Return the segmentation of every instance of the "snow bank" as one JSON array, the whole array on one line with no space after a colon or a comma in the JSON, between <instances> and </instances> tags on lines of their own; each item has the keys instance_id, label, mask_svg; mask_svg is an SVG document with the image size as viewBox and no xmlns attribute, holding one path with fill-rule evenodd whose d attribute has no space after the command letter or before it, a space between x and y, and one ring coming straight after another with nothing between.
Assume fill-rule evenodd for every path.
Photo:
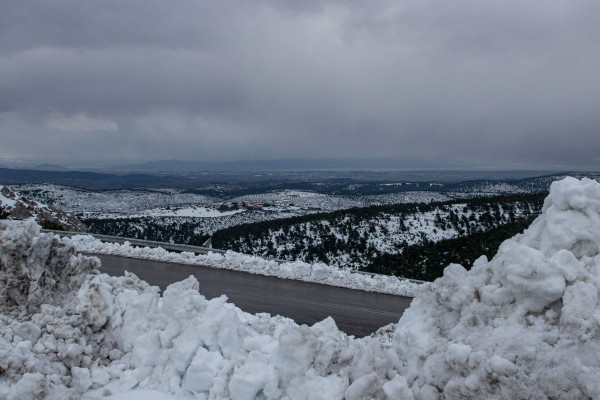
<instances>
[{"instance_id":1,"label":"snow bank","mask_svg":"<svg viewBox=\"0 0 600 400\"><path fill-rule=\"evenodd\" d=\"M400 320L389 344L374 338L353 339L338 330L331 318L311 326L299 326L286 318L246 314L227 302L225 296L207 301L198 291L198 283L193 277L168 287L163 295L131 274L118 278L96 273L93 259L75 256L68 240L40 234L36 225L13 222L0 222L2 312L0 330L0 399L143 399L174 398L219 399L428 399L499 398L558 399L600 398L600 307L597 302L600 285L600 184L589 180L567 179L552 185L543 213L525 233L505 242L491 262L481 257L469 272L459 265L448 266L443 277L426 286ZM47 277L52 284L39 283Z\"/></svg>"},{"instance_id":2,"label":"snow bank","mask_svg":"<svg viewBox=\"0 0 600 400\"><path fill-rule=\"evenodd\" d=\"M322 263L311 264L300 261L281 263L259 257L237 253L229 251L225 254L213 253L197 255L191 252L176 253L167 251L161 248L134 247L129 244L105 243L89 235L77 235L71 239L80 252L116 255L127 257L203 266L233 270L282 278L298 280L354 289L413 297L419 292L421 284L397 278L392 276L359 274L347 269L343 269L326 265Z\"/></svg>"},{"instance_id":3,"label":"snow bank","mask_svg":"<svg viewBox=\"0 0 600 400\"><path fill-rule=\"evenodd\" d=\"M541 215L525 233L504 242L493 259L479 258L469 272L457 264L446 268L444 276L425 288L402 317L394 336L394 345L405 366L401 372L408 381L399 388L411 387L416 399L455 398L600 398L600 307L598 303L600 284L600 184L592 180L568 178L552 184Z\"/></svg>"},{"instance_id":4,"label":"snow bank","mask_svg":"<svg viewBox=\"0 0 600 400\"><path fill-rule=\"evenodd\" d=\"M384 381L392 377L394 366L399 364L395 351L374 338L354 340L338 330L333 320L329 318L310 327L297 325L291 320L264 314L248 315L227 302L225 296L207 301L198 291L199 283L192 277L169 286L161 296L158 290L130 274L123 277L113 277L95 272L97 259L73 255L74 249L69 240L39 233L39 228L33 223L0 222L0 247L3 273L0 288L6 294L18 287L16 294L0 305L2 312L0 333L0 399L51 399L148 398L164 398L158 393L168 393L176 398L251 399L255 398L326 399L361 398L362 394L373 390L369 383ZM43 285L39 282L52 276L53 285ZM31 308L30 299L37 305L43 297L45 303ZM17 285L21 280L30 285L22 288ZM44 296L32 296L41 290ZM354 381L364 382L353 386Z\"/></svg>"}]
</instances>

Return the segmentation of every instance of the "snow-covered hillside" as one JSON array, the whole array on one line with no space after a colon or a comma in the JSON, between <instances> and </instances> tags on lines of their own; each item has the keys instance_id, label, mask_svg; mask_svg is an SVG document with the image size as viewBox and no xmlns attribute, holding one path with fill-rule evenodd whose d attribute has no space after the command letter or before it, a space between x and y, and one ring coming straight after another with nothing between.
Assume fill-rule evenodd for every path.
<instances>
[{"instance_id":1,"label":"snow-covered hillside","mask_svg":"<svg viewBox=\"0 0 600 400\"><path fill-rule=\"evenodd\" d=\"M216 231L242 224L250 224L264 221L290 217L296 215L291 213L248 210L234 213L230 212L220 213L220 216L202 217L149 216L109 218L105 215L82 218L91 233L105 234L124 237L188 244L193 244L194 236L209 236ZM190 233L187 237L179 239L179 234L185 231ZM219 212L215 210L211 212Z\"/></svg>"},{"instance_id":2,"label":"snow-covered hillside","mask_svg":"<svg viewBox=\"0 0 600 400\"><path fill-rule=\"evenodd\" d=\"M32 220L48 228L55 229L60 229L81 232L86 232L86 228L73 214L64 212L55 208L20 195L7 186L0 185L0 219L23 220Z\"/></svg>"},{"instance_id":3,"label":"snow-covered hillside","mask_svg":"<svg viewBox=\"0 0 600 400\"><path fill-rule=\"evenodd\" d=\"M397 324L392 342L384 343L381 338L352 339L340 332L330 318L311 327L298 326L288 319L243 313L223 297L207 301L198 291L199 284L192 278L170 286L163 295L134 276L114 277L96 273L97 260L74 255L71 241L40 234L36 225L0 221L0 321L0 399L130 399L137 398L255 399L507 399L565 399L600 398L600 302L600 184L589 180L566 179L553 185L542 214L525 233L505 242L491 261L481 258L469 272L457 265L448 266L443 277L426 286Z\"/></svg>"},{"instance_id":4,"label":"snow-covered hillside","mask_svg":"<svg viewBox=\"0 0 600 400\"><path fill-rule=\"evenodd\" d=\"M537 215L541 206L542 197L533 195L471 200L449 203L440 203L357 210L278 221L235 227L216 232L213 236L213 247L245 253L291 260L300 260L308 262L321 261L335 266L357 268L366 267L378 254L398 254L404 247L429 241L433 242L465 235L472 232L487 230L496 226Z\"/></svg>"},{"instance_id":5,"label":"snow-covered hillside","mask_svg":"<svg viewBox=\"0 0 600 400\"><path fill-rule=\"evenodd\" d=\"M163 189L159 190L126 190L92 191L59 185L39 183L41 184L23 184L14 186L18 191L30 197L69 212L87 214L108 214L116 216L126 216L146 210L163 209L174 207L183 207L191 204L196 205L211 205L216 204L218 200L210 197L182 192L174 189L170 190Z\"/></svg>"},{"instance_id":6,"label":"snow-covered hillside","mask_svg":"<svg viewBox=\"0 0 600 400\"><path fill-rule=\"evenodd\" d=\"M259 210L241 208L229 211L218 210L224 201L213 197L189 193L176 189L114 190L98 192L58 185L42 183L15 185L19 192L31 198L77 215L91 232L132 238L199 245L216 231L238 225L305 215L319 212L374 205L403 203L440 201L449 200L451 196L435 192L420 191L364 196L335 196L297 190L280 190L229 199L226 203L256 203L263 207Z\"/></svg>"},{"instance_id":7,"label":"snow-covered hillside","mask_svg":"<svg viewBox=\"0 0 600 400\"><path fill-rule=\"evenodd\" d=\"M223 203L222 199L196 194L184 192L178 189L156 189L91 191L59 185L39 183L14 185L17 190L31 198L54 206L62 210L80 214L84 217L101 218L158 217L225 217L232 213L216 214L216 208ZM272 219L271 214L279 214L283 217L305 214L318 211L330 211L355 207L363 207L373 205L404 203L424 203L450 200L456 196L426 191L411 191L380 195L354 196L338 196L298 190L276 190L227 199L228 203L254 202L263 206L265 219Z\"/></svg>"}]
</instances>

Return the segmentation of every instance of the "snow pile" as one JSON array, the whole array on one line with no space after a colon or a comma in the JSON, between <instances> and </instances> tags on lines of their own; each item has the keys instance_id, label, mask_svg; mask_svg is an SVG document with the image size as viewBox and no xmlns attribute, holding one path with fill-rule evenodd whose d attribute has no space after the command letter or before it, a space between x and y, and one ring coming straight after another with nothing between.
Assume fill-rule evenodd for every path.
<instances>
[{"instance_id":1,"label":"snow pile","mask_svg":"<svg viewBox=\"0 0 600 400\"><path fill-rule=\"evenodd\" d=\"M94 272L95 260L74 255L68 240L41 234L33 223L0 222L1 286L4 302L0 304L0 399L125 399L138 398L255 399L375 399L550 398L561 399L600 398L600 307L597 302L600 285L600 184L589 180L567 179L552 185L543 213L525 233L505 242L493 260L479 259L468 273L461 265L449 265L443 277L425 287L399 322L390 346L375 338L353 339L340 332L331 318L311 326L299 326L286 318L246 314L227 302L225 297L207 300L198 291L198 283L193 277L170 286L162 294L134 276L112 277Z\"/></svg>"},{"instance_id":2,"label":"snow pile","mask_svg":"<svg viewBox=\"0 0 600 400\"><path fill-rule=\"evenodd\" d=\"M541 215L525 233L504 242L496 256L489 262L482 256L469 272L457 264L446 268L444 276L423 290L400 320L394 339L394 344L405 365L402 372L409 385L419 399L448 398L600 398L600 307L598 303L600 284L600 184L588 179L578 180L569 178L552 184Z\"/></svg>"},{"instance_id":3,"label":"snow pile","mask_svg":"<svg viewBox=\"0 0 600 400\"><path fill-rule=\"evenodd\" d=\"M18 399L49 398L64 399L77 398L76 393L66 387L71 380L70 371L78 372L79 367L91 367L91 355L103 339L102 335L94 335L83 315L74 311L77 300L77 291L86 280L93 276L99 263L97 259L74 255L74 248L68 240L59 240L52 235L39 235L39 226L32 222L0 221L0 372L0 398Z\"/></svg>"},{"instance_id":4,"label":"snow pile","mask_svg":"<svg viewBox=\"0 0 600 400\"><path fill-rule=\"evenodd\" d=\"M9 293L20 279L30 283L30 287L43 288L48 303L32 310L26 299L34 290L21 290L10 304L1 304L0 351L0 399L62 399L128 398L128 394L158 397L158 393L169 393L177 398L250 399L256 398L323 399L364 398L381 391L381 383L392 378L399 361L395 351L374 338L354 340L338 330L332 319L327 319L311 327L299 326L285 318L246 314L227 302L225 296L207 301L198 291L199 283L192 277L168 287L162 296L156 287L151 287L131 274L118 278L96 273L97 259L74 256L68 239L59 240L50 235L39 234L39 228L32 223L2 222L0 241L3 277L0 286L3 293ZM50 259L56 261L51 285L41 285L38 281L51 278L38 273ZM78 272L79 280L69 279Z\"/></svg>"},{"instance_id":5,"label":"snow pile","mask_svg":"<svg viewBox=\"0 0 600 400\"><path fill-rule=\"evenodd\" d=\"M188 252L176 253L167 251L161 248L134 247L129 244L105 243L89 235L77 235L71 239L79 251L89 253L117 255L127 257L220 268L277 277L285 279L292 279L354 289L413 297L420 291L421 284L399 279L393 276L360 274L348 269L332 267L322 263L311 264L299 261L281 263L259 257L237 253L229 251L224 254L212 253L205 255Z\"/></svg>"},{"instance_id":6,"label":"snow pile","mask_svg":"<svg viewBox=\"0 0 600 400\"><path fill-rule=\"evenodd\" d=\"M69 240L59 240L57 236L39 234L40 229L37 224L31 222L24 224L3 223L0 233L0 243L2 251L0 253L0 305L8 307L15 306L24 306L30 311L36 310L43 304L59 305L65 300L64 296L68 295L80 286L87 274L93 272L99 265L98 260L74 255L74 246Z\"/></svg>"}]
</instances>

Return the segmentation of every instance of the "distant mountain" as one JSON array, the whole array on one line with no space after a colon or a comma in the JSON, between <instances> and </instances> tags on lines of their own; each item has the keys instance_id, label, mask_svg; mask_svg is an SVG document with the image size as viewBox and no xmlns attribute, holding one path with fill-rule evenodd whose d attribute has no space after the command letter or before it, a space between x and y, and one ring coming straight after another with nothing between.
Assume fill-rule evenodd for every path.
<instances>
[{"instance_id":1,"label":"distant mountain","mask_svg":"<svg viewBox=\"0 0 600 400\"><path fill-rule=\"evenodd\" d=\"M43 164L32 167L31 169L35 170L46 171L69 171L70 169L60 165L52 164Z\"/></svg>"},{"instance_id":2,"label":"distant mountain","mask_svg":"<svg viewBox=\"0 0 600 400\"><path fill-rule=\"evenodd\" d=\"M437 170L383 171L318 170L317 166L312 171L274 171L247 170L183 171L177 169L185 167L182 161L165 161L163 167L173 166L173 170L138 172L115 171L102 173L98 172L68 170L64 171L0 168L0 183L8 185L31 183L49 183L75 187L90 190L177 188L204 195L223 197L235 197L250 193L261 193L272 190L282 190L289 189L314 191L318 193L356 195L391 193L406 191L427 190L449 192L489 192L496 193L535 192L547 190L551 182L567 175L579 177L588 176L596 179L600 178L600 173L563 173L548 175L540 171L495 171Z\"/></svg>"},{"instance_id":3,"label":"distant mountain","mask_svg":"<svg viewBox=\"0 0 600 400\"><path fill-rule=\"evenodd\" d=\"M499 180L481 180L481 179L465 181L450 185L445 185L444 190L446 191L468 193L476 193L484 191L490 191L489 188L496 188L493 191L500 193L504 192L509 193L524 192L533 193L545 191L549 190L550 185L555 181L561 180L568 176L574 177L580 179L585 177L600 181L600 172L567 172L522 179L498 181Z\"/></svg>"},{"instance_id":4,"label":"distant mountain","mask_svg":"<svg viewBox=\"0 0 600 400\"><path fill-rule=\"evenodd\" d=\"M0 168L0 181L4 184L43 183L50 183L76 187L91 190L112 190L138 188L159 187L182 187L186 179L176 175L166 176L160 176L149 174L112 174L91 172L69 171L48 171L25 169L20 169Z\"/></svg>"},{"instance_id":5,"label":"distant mountain","mask_svg":"<svg viewBox=\"0 0 600 400\"><path fill-rule=\"evenodd\" d=\"M120 165L112 168L112 170L119 171L131 171L142 172L155 171L153 172L167 171L171 172L176 171L198 171L214 169L215 163L196 162L176 160L162 160L160 161L154 161L137 164L130 164Z\"/></svg>"},{"instance_id":6,"label":"distant mountain","mask_svg":"<svg viewBox=\"0 0 600 400\"><path fill-rule=\"evenodd\" d=\"M21 220L33 219L44 228L81 232L86 232L87 230L80 220L70 213L64 212L47 205L22 196L8 187L0 185L0 219Z\"/></svg>"},{"instance_id":7,"label":"distant mountain","mask_svg":"<svg viewBox=\"0 0 600 400\"><path fill-rule=\"evenodd\" d=\"M360 159L356 158L340 159L300 159L266 160L220 162L209 162L170 160L153 161L139 164L123 165L113 168L119 171L138 171L142 172L149 171L191 171L224 170L280 170L303 171L330 170L359 170L363 171L374 170L405 170L443 168L466 168L473 167L473 165L451 160L438 160L415 158L393 158L374 158Z\"/></svg>"}]
</instances>

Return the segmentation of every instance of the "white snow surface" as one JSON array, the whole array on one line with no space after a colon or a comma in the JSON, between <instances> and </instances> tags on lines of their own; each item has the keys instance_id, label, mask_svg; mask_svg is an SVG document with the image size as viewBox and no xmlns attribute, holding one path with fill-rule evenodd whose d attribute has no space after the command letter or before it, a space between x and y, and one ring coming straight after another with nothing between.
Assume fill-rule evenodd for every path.
<instances>
[{"instance_id":1,"label":"white snow surface","mask_svg":"<svg viewBox=\"0 0 600 400\"><path fill-rule=\"evenodd\" d=\"M216 218L238 214L246 210L221 211L205 207L193 205L190 206L173 208L158 208L145 210L141 213L135 213L127 215L129 218L154 217L158 216L161 217L177 217L200 218Z\"/></svg>"},{"instance_id":2,"label":"white snow surface","mask_svg":"<svg viewBox=\"0 0 600 400\"><path fill-rule=\"evenodd\" d=\"M73 243L80 252L115 255L127 257L203 266L241 271L256 274L323 284L354 289L413 297L418 293L422 285L391 276L381 275L374 276L352 272L351 269L334 267L321 263L312 264L298 261L280 263L260 257L228 251L224 254L210 252L206 255L189 252L170 252L161 248L139 247L134 247L127 242L123 244L115 243L105 243L89 235L77 235L72 238Z\"/></svg>"},{"instance_id":3,"label":"white snow surface","mask_svg":"<svg viewBox=\"0 0 600 400\"><path fill-rule=\"evenodd\" d=\"M390 344L373 336L357 340L340 332L330 318L311 326L299 326L286 318L245 314L221 297L208 301L198 291L198 282L193 278L171 285L164 294L130 274L119 278L96 273L97 259L75 255L73 241L42 234L33 222L0 222L0 371L0 399L235 399L525 399L565 399L600 398L600 306L597 299L600 286L600 183L569 178L553 184L542 214L527 231L505 242L491 261L481 257L468 272L459 265L448 266L443 277L425 286L399 321Z\"/></svg>"}]
</instances>

